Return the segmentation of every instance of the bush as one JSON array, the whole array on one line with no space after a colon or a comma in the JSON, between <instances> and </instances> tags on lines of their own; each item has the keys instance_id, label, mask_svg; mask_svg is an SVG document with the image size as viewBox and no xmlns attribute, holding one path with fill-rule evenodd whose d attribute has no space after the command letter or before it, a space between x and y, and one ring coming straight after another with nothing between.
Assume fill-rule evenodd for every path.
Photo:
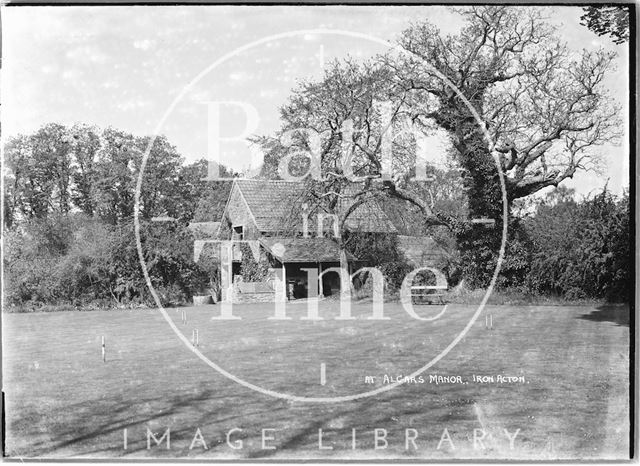
<instances>
[{"instance_id":1,"label":"bush","mask_svg":"<svg viewBox=\"0 0 640 466\"><path fill-rule=\"evenodd\" d=\"M112 305L154 305L140 263L132 223L115 227L83 215L70 215L34 220L5 233L5 289L6 303L11 306L37 308L43 305L89 307ZM150 279L164 304L181 304L189 302L195 291L209 286L210 274L193 262L193 239L190 232L182 224L141 224L141 241Z\"/></svg>"},{"instance_id":2,"label":"bush","mask_svg":"<svg viewBox=\"0 0 640 466\"><path fill-rule=\"evenodd\" d=\"M240 272L244 282L260 282L265 280L269 273L269 264L266 259L260 258L256 261L250 246L246 243L241 243L240 248L242 255L242 260Z\"/></svg>"},{"instance_id":3,"label":"bush","mask_svg":"<svg viewBox=\"0 0 640 466\"><path fill-rule=\"evenodd\" d=\"M488 230L480 225L463 223L455 226L457 242L460 253L459 266L461 270L461 274L470 288L486 288L489 284L494 273L497 262L498 254L500 243L500 238L495 231Z\"/></svg>"},{"instance_id":4,"label":"bush","mask_svg":"<svg viewBox=\"0 0 640 466\"><path fill-rule=\"evenodd\" d=\"M108 228L98 222L83 216L66 217L58 216L45 219L35 220L11 231L5 232L5 290L7 302L14 305L30 302L34 304L41 303L53 304L61 302L74 303L86 293L90 301L100 294L98 290L101 279L100 269L111 244L111 234Z\"/></svg>"},{"instance_id":5,"label":"bush","mask_svg":"<svg viewBox=\"0 0 640 466\"><path fill-rule=\"evenodd\" d=\"M498 290L515 291L526 294L555 296L571 300L598 299L604 298L610 301L621 301L630 300L631 284L630 217L628 192L619 198L613 195L605 189L594 197L576 201L571 190L559 187L545 198L533 204L535 210L522 218L510 218L508 236L504 259L496 285ZM454 254L439 265L453 285L463 276L470 288L486 288L495 270L500 239L480 227L462 223L454 227L460 254Z\"/></svg>"},{"instance_id":6,"label":"bush","mask_svg":"<svg viewBox=\"0 0 640 466\"><path fill-rule=\"evenodd\" d=\"M365 266L372 267L377 267L382 273L386 280L387 285L391 291L399 289L405 277L412 269L403 253L398 248L398 244L397 235L391 234L367 233L351 233L347 240L347 250L363 262ZM365 282L366 278L362 277Z\"/></svg>"},{"instance_id":7,"label":"bush","mask_svg":"<svg viewBox=\"0 0 640 466\"><path fill-rule=\"evenodd\" d=\"M577 202L570 198L550 198L540 203L534 216L526 222L526 228L533 241L531 267L527 283L533 292L563 296L568 299L605 298L610 301L624 301L630 299L631 286L630 277L632 255L630 250L629 209L628 192L618 199L605 189L596 196Z\"/></svg>"}]
</instances>

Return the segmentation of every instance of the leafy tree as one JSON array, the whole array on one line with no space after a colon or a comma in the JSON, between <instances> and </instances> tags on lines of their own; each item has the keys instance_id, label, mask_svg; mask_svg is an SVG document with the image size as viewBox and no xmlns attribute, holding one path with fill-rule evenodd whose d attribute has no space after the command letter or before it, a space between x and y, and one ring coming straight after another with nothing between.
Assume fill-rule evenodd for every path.
<instances>
[{"instance_id":1,"label":"leafy tree","mask_svg":"<svg viewBox=\"0 0 640 466\"><path fill-rule=\"evenodd\" d=\"M629 7L620 5L600 5L596 6L583 7L584 13L581 17L581 24L587 27L599 36L609 35L615 44L621 44L629 40Z\"/></svg>"},{"instance_id":2,"label":"leafy tree","mask_svg":"<svg viewBox=\"0 0 640 466\"><path fill-rule=\"evenodd\" d=\"M94 183L95 195L95 211L98 216L109 224L115 225L133 217L136 161L137 157L135 150L135 140L133 136L124 132L111 128L106 128L101 135L101 144L95 164L95 178Z\"/></svg>"},{"instance_id":3,"label":"leafy tree","mask_svg":"<svg viewBox=\"0 0 640 466\"><path fill-rule=\"evenodd\" d=\"M67 137L65 128L61 125L51 123L45 126L32 135L28 136L19 136L8 141L5 147L5 155L8 166L12 172L13 180L11 184L10 216L14 217L18 212L27 218L43 218L52 212L67 213L71 208L70 189L72 168Z\"/></svg>"},{"instance_id":4,"label":"leafy tree","mask_svg":"<svg viewBox=\"0 0 640 466\"><path fill-rule=\"evenodd\" d=\"M140 265L133 227L134 195L143 154L150 140L111 128L102 131L86 125L77 125L70 128L50 123L31 135L20 135L9 140L5 147L10 173L6 174L5 219L7 252L5 262L8 303L84 303L103 300L121 303L151 302ZM174 147L163 137L157 137L151 149L141 191L141 215L142 243L152 280L165 302L184 302L199 288L206 287L209 275L194 263L192 257L193 239L185 224L192 219L195 209L206 190L202 162L186 166ZM178 218L177 224L162 225L148 221L151 217L165 214Z\"/></svg>"},{"instance_id":5,"label":"leafy tree","mask_svg":"<svg viewBox=\"0 0 640 466\"><path fill-rule=\"evenodd\" d=\"M68 132L67 139L70 143L70 148L73 159L73 164L72 179L73 183L71 196L73 204L88 216L93 216L95 212L95 190L94 183L96 180L96 164L97 154L101 146L100 135L97 129L93 127L85 125L74 125Z\"/></svg>"},{"instance_id":6,"label":"leafy tree","mask_svg":"<svg viewBox=\"0 0 640 466\"><path fill-rule=\"evenodd\" d=\"M143 155L150 141L150 137L135 137L130 134L110 128L102 132L102 142L96 165L96 211L100 217L113 225L133 217L136 187ZM183 160L174 147L163 136L155 138L153 146L151 147L144 172L140 195L141 207L140 216L145 219L166 214L175 217L180 216L180 208L176 202L180 197L179 174Z\"/></svg>"},{"instance_id":7,"label":"leafy tree","mask_svg":"<svg viewBox=\"0 0 640 466\"><path fill-rule=\"evenodd\" d=\"M64 213L79 210L90 216L95 215L114 225L133 218L135 191L143 155L150 141L150 137L140 137L112 128L101 131L91 126L78 125L68 128L58 124L47 124L32 135L20 135L10 139L5 147L7 164L11 172L5 177L9 195L5 200L7 222L12 224L19 217L27 219L44 217L55 212ZM141 191L141 216L145 218L166 214L188 221L193 217L193 210L206 183L198 178L202 163L195 167L183 166L183 159L166 139L161 136L155 139L147 161Z\"/></svg>"},{"instance_id":8,"label":"leafy tree","mask_svg":"<svg viewBox=\"0 0 640 466\"><path fill-rule=\"evenodd\" d=\"M5 146L5 171L3 174L5 190L3 194L4 210L4 226L10 228L14 225L20 215L21 211L27 210L24 205L24 182L23 169L25 169L24 160L27 156L28 152L28 138L24 136L19 136L9 140Z\"/></svg>"},{"instance_id":9,"label":"leafy tree","mask_svg":"<svg viewBox=\"0 0 640 466\"><path fill-rule=\"evenodd\" d=\"M231 189L232 181L227 181L209 182L203 181L206 175L207 166L205 161L201 160L183 168L181 175L186 181L179 183L183 186L191 186L189 193L184 199L189 199L188 206L195 209L193 213L193 221L200 222L218 221L222 216ZM220 177L229 178L236 176L236 174L222 165L219 165ZM192 180L187 183L187 179Z\"/></svg>"}]
</instances>

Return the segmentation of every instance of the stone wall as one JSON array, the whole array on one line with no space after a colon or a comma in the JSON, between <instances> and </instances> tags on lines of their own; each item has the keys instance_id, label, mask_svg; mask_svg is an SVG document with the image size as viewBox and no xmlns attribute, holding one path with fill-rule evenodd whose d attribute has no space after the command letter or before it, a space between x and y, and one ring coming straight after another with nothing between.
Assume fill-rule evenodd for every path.
<instances>
[{"instance_id":1,"label":"stone wall","mask_svg":"<svg viewBox=\"0 0 640 466\"><path fill-rule=\"evenodd\" d=\"M260 235L254 221L238 187L234 184L227 207L227 220L234 226L239 225L243 225L243 235L245 240L259 239Z\"/></svg>"},{"instance_id":2,"label":"stone wall","mask_svg":"<svg viewBox=\"0 0 640 466\"><path fill-rule=\"evenodd\" d=\"M234 294L232 298L232 303L271 303L275 302L275 291L268 293L240 293L234 291Z\"/></svg>"},{"instance_id":3,"label":"stone wall","mask_svg":"<svg viewBox=\"0 0 640 466\"><path fill-rule=\"evenodd\" d=\"M237 303L275 302L276 298L276 287L274 281L262 282L243 282L240 276L236 276L233 286L233 291L231 301Z\"/></svg>"}]
</instances>

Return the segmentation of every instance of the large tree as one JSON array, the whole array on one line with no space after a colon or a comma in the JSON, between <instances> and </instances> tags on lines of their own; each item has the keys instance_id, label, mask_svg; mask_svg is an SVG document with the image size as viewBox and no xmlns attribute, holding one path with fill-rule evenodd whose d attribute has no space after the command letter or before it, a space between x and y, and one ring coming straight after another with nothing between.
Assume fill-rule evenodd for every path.
<instances>
[{"instance_id":1,"label":"large tree","mask_svg":"<svg viewBox=\"0 0 640 466\"><path fill-rule=\"evenodd\" d=\"M5 159L10 170L6 179L8 188L5 204L6 212L5 219L12 223L18 215L30 218L42 218L53 212L64 214L70 211L72 206L71 197L72 172L73 168L67 129L61 125L52 123L42 127L32 135L20 135L9 140L5 148Z\"/></svg>"},{"instance_id":2,"label":"large tree","mask_svg":"<svg viewBox=\"0 0 640 466\"><path fill-rule=\"evenodd\" d=\"M486 184L486 174L478 166L487 163L496 171L488 150L492 144L500 154L500 169L505 177L509 200L525 197L549 186L556 186L580 170L594 169L598 162L598 146L615 140L620 126L617 107L603 85L604 76L612 70L613 53L601 50L574 52L569 50L548 24L543 21L537 8L493 6L461 10L467 24L457 36L443 36L433 25L423 24L412 27L403 33L401 43L409 51L427 62L450 81L469 100L483 122L476 122L469 110L439 76L426 70L420 61L412 58L402 60L397 68L398 78L406 84L409 91L421 92L436 99L439 107L434 111L417 113L417 120L431 119L449 132L462 164L473 178L472 190L481 191L481 185ZM487 129L491 141L485 140L481 125Z\"/></svg>"},{"instance_id":3,"label":"large tree","mask_svg":"<svg viewBox=\"0 0 640 466\"><path fill-rule=\"evenodd\" d=\"M424 194L424 181L415 181L416 154L424 149L420 136L445 133L463 177L470 217L490 217L502 222L502 198L498 173L503 174L509 204L574 176L577 171L598 169L600 161L599 146L616 141L620 128L619 109L603 84L604 77L613 70L614 53L602 50L577 52L569 49L556 32L542 17L540 7L487 6L457 9L465 24L457 35L443 35L434 24L419 22L403 32L398 42L404 51L390 53L361 64L350 59L332 64L321 81L301 82L281 110L282 125L275 137L257 140L265 148L268 174L277 173L274 167L281 158L301 150L320 153L323 180L321 197L333 203L352 179L360 179L362 189L352 197L357 205L381 194L406 201L420 208L426 225L455 225L455 220L446 212L433 209ZM475 228L464 227L461 236L468 243L462 248L477 247ZM489 248L496 249L499 241L494 237ZM385 148L390 150L391 160L384 158Z\"/></svg>"},{"instance_id":4,"label":"large tree","mask_svg":"<svg viewBox=\"0 0 640 466\"><path fill-rule=\"evenodd\" d=\"M133 219L135 190L142 158L151 138L137 136L112 128L102 130L86 125L67 126L51 122L34 133L10 138L5 147L6 162L9 169L5 175L5 223L8 227L20 221L80 211L89 216L95 216L110 224L129 222ZM151 148L141 190L141 218L146 219L165 214L187 222L193 218L199 199L203 196L206 184L202 179L207 169L202 161L185 166L181 156L165 137L159 135Z\"/></svg>"},{"instance_id":5,"label":"large tree","mask_svg":"<svg viewBox=\"0 0 640 466\"><path fill-rule=\"evenodd\" d=\"M361 65L349 60L334 64L320 82L305 82L296 89L281 112L283 124L278 137L295 128L311 128L321 139L322 168L327 179L346 176L338 162L347 150L357 176L367 179L381 178L383 167L382 149L389 122L396 130L412 126L426 132L444 129L467 176L472 215L496 214L496 209L485 204L501 204L497 182L497 169L490 150L493 145L499 156L499 168L505 177L509 201L530 195L546 187L557 185L578 171L597 168L599 161L598 146L615 141L620 128L617 106L603 85L603 79L612 69L613 53L601 50L576 52L568 49L555 32L541 17L539 8L492 6L459 9L466 23L459 34L445 36L433 25L426 22L417 24L403 32L399 42L406 51L398 56L388 55ZM409 135L393 140L393 177L377 184L393 196L403 198L421 207L426 214L437 217L410 188L407 178L415 173L410 162L415 159L417 141ZM274 153L311 148L308 133L298 133L288 148L279 147L270 139L266 145L269 159ZM351 122L354 131L348 133L351 141L344 141L345 122ZM481 119L476 119L459 94L466 98Z\"/></svg>"}]
</instances>

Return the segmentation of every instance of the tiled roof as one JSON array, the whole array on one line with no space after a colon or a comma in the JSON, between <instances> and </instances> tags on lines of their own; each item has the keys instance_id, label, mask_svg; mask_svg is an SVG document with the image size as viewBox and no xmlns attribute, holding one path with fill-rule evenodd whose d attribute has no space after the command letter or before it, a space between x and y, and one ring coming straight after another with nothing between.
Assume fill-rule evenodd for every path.
<instances>
[{"instance_id":1,"label":"tiled roof","mask_svg":"<svg viewBox=\"0 0 640 466\"><path fill-rule=\"evenodd\" d=\"M298 182L271 180L235 180L256 221L258 230L265 232L272 232L296 230L300 232L302 205L305 201L305 184ZM346 227L351 230L385 233L390 233L398 231L380 207L376 201L369 201L356 208L347 220ZM339 201L339 209L347 209L353 200L349 198L344 198ZM316 226L314 221L315 215L310 215L309 229L315 232ZM326 229L330 230L330 222L326 221ZM354 186L349 190L355 192L358 188Z\"/></svg>"},{"instance_id":2,"label":"tiled roof","mask_svg":"<svg viewBox=\"0 0 640 466\"><path fill-rule=\"evenodd\" d=\"M318 237L305 238L265 237L260 239L260 243L275 257L280 261L285 263L298 262L340 262L340 251L337 243L330 238ZM356 259L351 253L347 252L347 260L352 261Z\"/></svg>"},{"instance_id":3,"label":"tiled roof","mask_svg":"<svg viewBox=\"0 0 640 466\"><path fill-rule=\"evenodd\" d=\"M398 248L406 257L413 267L433 265L442 257L448 255L445 249L438 245L432 237L422 237L398 235Z\"/></svg>"},{"instance_id":4,"label":"tiled roof","mask_svg":"<svg viewBox=\"0 0 640 466\"><path fill-rule=\"evenodd\" d=\"M300 200L304 192L304 186L300 183L296 182L273 180L235 180L256 222L259 231L279 231L287 229L287 224L291 221L292 213L296 203Z\"/></svg>"}]
</instances>

